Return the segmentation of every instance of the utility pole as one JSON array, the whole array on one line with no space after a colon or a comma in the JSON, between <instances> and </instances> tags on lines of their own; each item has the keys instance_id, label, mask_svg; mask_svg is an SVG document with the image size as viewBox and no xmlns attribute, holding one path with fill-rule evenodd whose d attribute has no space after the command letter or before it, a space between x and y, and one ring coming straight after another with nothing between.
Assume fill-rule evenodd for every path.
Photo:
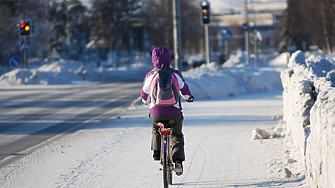
<instances>
[{"instance_id":1,"label":"utility pole","mask_svg":"<svg viewBox=\"0 0 335 188\"><path fill-rule=\"evenodd\" d=\"M46 47L46 57L48 58L50 54L49 55L50 51L50 19L49 4L49 0L47 0L45 1L46 5L45 3L46 13L47 28L47 32Z\"/></svg>"},{"instance_id":2,"label":"utility pole","mask_svg":"<svg viewBox=\"0 0 335 188\"><path fill-rule=\"evenodd\" d=\"M255 68L257 68L257 41L258 43L257 36L257 32L255 29L253 32L253 38L254 46L255 60L254 59L255 63Z\"/></svg>"},{"instance_id":3,"label":"utility pole","mask_svg":"<svg viewBox=\"0 0 335 188\"><path fill-rule=\"evenodd\" d=\"M229 51L229 47L228 40L226 40L225 43L225 60L229 59L228 58Z\"/></svg>"},{"instance_id":4,"label":"utility pole","mask_svg":"<svg viewBox=\"0 0 335 188\"><path fill-rule=\"evenodd\" d=\"M179 70L180 72L182 71L181 58L181 44L180 19L180 0L172 0L173 14L173 33L174 49L174 53L175 69Z\"/></svg>"},{"instance_id":5,"label":"utility pole","mask_svg":"<svg viewBox=\"0 0 335 188\"><path fill-rule=\"evenodd\" d=\"M250 60L249 45L249 27L248 12L248 5L247 0L245 0L245 22L246 26L245 33L245 49L247 54L246 55L247 57L246 64L249 64Z\"/></svg>"}]
</instances>

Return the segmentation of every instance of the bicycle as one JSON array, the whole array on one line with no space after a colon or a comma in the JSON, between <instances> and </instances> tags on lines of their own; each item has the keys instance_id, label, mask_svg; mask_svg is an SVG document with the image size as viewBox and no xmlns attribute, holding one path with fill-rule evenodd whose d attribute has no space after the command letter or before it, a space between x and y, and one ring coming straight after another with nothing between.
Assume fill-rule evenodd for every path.
<instances>
[{"instance_id":1,"label":"bicycle","mask_svg":"<svg viewBox=\"0 0 335 188\"><path fill-rule=\"evenodd\" d=\"M163 170L163 180L164 188L168 188L169 183L171 186L172 184L172 173L174 170L174 166L172 162L172 157L170 143L171 139L170 136L173 130L172 128L165 128L164 124L159 122L159 123L156 124L160 127L159 131L161 135L161 164L163 167L164 168L160 170Z\"/></svg>"}]
</instances>

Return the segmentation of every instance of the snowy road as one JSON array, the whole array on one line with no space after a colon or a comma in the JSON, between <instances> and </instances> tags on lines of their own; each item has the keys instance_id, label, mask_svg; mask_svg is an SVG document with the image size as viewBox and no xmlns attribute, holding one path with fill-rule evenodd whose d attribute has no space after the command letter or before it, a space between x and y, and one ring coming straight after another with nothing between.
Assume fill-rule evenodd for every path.
<instances>
[{"instance_id":1,"label":"snowy road","mask_svg":"<svg viewBox=\"0 0 335 188\"><path fill-rule=\"evenodd\" d=\"M26 155L35 150L35 147L61 133L65 132L83 125L88 121L98 121L104 118L114 116L122 111L123 108L130 105L133 100L138 96L138 91L141 87L141 83L134 84L118 83L109 84L78 86L73 85L69 86L30 86L2 88L0 90L0 148L0 167L10 163L17 159Z\"/></svg>"},{"instance_id":2,"label":"snowy road","mask_svg":"<svg viewBox=\"0 0 335 188\"><path fill-rule=\"evenodd\" d=\"M186 160L184 164L184 173L181 177L173 176L174 187L297 187L302 184L292 179L286 179L278 174L280 170L274 164L286 157L282 143L282 139L260 140L251 140L252 130L257 127L268 128L276 125L278 121L275 116L281 115L282 105L281 92L228 98L221 100L197 101L192 104L183 103L185 120L184 127L186 154ZM108 119L97 122L90 122L86 129L83 129L39 150L0 170L0 187L128 187L162 187L162 175L159 163L152 160L152 154L150 150L151 122L147 116L148 110L146 106L139 105L132 108L115 119Z\"/></svg>"}]
</instances>

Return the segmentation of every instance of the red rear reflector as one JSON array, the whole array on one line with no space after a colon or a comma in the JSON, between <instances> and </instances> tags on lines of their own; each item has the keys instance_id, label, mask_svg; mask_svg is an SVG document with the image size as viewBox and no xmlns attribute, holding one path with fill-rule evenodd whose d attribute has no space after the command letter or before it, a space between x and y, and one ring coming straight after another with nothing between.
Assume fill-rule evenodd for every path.
<instances>
[{"instance_id":1,"label":"red rear reflector","mask_svg":"<svg viewBox=\"0 0 335 188\"><path fill-rule=\"evenodd\" d=\"M168 136L166 135L170 135L170 131L161 131L161 135Z\"/></svg>"}]
</instances>

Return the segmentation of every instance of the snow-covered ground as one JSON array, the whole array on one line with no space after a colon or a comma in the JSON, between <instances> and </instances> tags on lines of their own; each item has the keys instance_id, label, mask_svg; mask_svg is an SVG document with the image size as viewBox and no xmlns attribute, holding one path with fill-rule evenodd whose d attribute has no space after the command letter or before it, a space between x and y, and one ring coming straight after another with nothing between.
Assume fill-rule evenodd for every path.
<instances>
[{"instance_id":1,"label":"snow-covered ground","mask_svg":"<svg viewBox=\"0 0 335 188\"><path fill-rule=\"evenodd\" d=\"M251 140L252 131L255 127L270 128L278 123L278 116L282 108L281 90L262 94L242 96L227 99L207 100L198 100L192 104L183 103L185 120L183 130L185 136L186 158L184 165L185 172L181 177L173 176L174 187L299 187L305 183L298 181L295 168L299 167L295 157L294 151L287 148L283 144L283 139ZM117 118L90 124L87 128L79 131L51 144L16 162L0 170L0 183L1 187L116 187L162 187L162 173L159 169L161 164L152 161L152 154L150 150L151 132L151 120L147 117L148 111L147 106L138 104ZM291 170L286 173L285 169ZM293 171L293 175L288 173Z\"/></svg>"},{"instance_id":2,"label":"snow-covered ground","mask_svg":"<svg viewBox=\"0 0 335 188\"><path fill-rule=\"evenodd\" d=\"M211 7L211 11L214 13L221 13L235 10L244 12L244 6L245 0L208 0L210 3ZM254 9L256 9L255 5L256 6L258 5L257 9L258 8L264 9L265 5L266 7L265 9L271 10L281 8L285 9L285 8L281 2L285 2L285 0L248 0L249 8ZM253 5L253 3L261 3L259 4ZM198 2L204 1L202 0L198 0Z\"/></svg>"},{"instance_id":3,"label":"snow-covered ground","mask_svg":"<svg viewBox=\"0 0 335 188\"><path fill-rule=\"evenodd\" d=\"M286 68L288 54L283 54L269 62L259 59L258 68L254 68L253 61L248 65L244 65L245 57L243 53L237 52L222 66L218 66L213 63L183 73L197 101L191 104L184 103L184 112L185 118L184 131L186 142L186 151L185 172L183 176L173 178L176 187L282 187L305 187L304 177L305 169L298 150L293 146L291 138L285 135L285 129L290 129L281 121L282 113L282 86L279 73ZM159 170L159 164L152 162L150 148L151 126L150 120L147 116L148 111L147 107L137 104L116 119L108 120L92 125L50 145L43 148L0 170L0 183L1 187L161 187L161 174ZM4 87L16 87L10 85L24 85L29 88L29 84L68 84L91 83L102 78L105 82L114 74L120 74L126 78L129 74L141 73L151 69L150 63L139 63L115 69L107 69L97 68L92 65L79 62L58 61L54 63L23 69L16 69L1 76L0 83ZM274 139L251 139L262 137L264 132Z\"/></svg>"}]
</instances>

